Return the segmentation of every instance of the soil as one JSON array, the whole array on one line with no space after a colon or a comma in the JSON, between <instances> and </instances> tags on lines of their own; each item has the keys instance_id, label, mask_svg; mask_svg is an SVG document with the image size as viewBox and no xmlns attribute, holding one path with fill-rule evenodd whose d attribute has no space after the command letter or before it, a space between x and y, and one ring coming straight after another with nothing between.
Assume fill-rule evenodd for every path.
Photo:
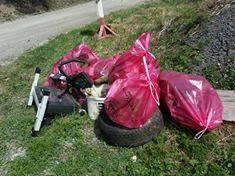
<instances>
[{"instance_id":1,"label":"soil","mask_svg":"<svg viewBox=\"0 0 235 176\"><path fill-rule=\"evenodd\" d=\"M9 21L9 20L13 20L21 16L23 15L18 11L17 11L15 6L8 4L7 5L4 1L0 1L0 22Z\"/></svg>"}]
</instances>

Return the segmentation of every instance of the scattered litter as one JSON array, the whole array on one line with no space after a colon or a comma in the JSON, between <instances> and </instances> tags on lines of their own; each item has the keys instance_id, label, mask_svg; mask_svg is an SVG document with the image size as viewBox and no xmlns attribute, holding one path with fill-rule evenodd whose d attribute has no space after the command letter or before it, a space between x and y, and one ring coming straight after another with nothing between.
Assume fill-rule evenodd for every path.
<instances>
[{"instance_id":1,"label":"scattered litter","mask_svg":"<svg viewBox=\"0 0 235 176\"><path fill-rule=\"evenodd\" d=\"M100 59L85 43L78 45L70 51L58 61L53 66L47 78L44 86L58 89L75 98L78 104L87 108L89 117L95 121L103 111L108 118L107 121L103 121L103 125L108 128L115 127L116 131L115 135L119 136L120 132L119 128L124 129L128 132L136 129L145 128L153 115L156 119L157 124L155 128L159 129L155 135L159 133L161 129L164 125L161 123L160 100L165 108L169 111L172 120L176 121L179 125L190 128L198 132L195 137L199 139L203 134L219 127L222 123L223 105L217 93L206 79L200 76L196 76L172 71L166 72L161 72L159 62L149 50L150 40L150 33L146 32L141 35L128 50L121 54L117 54L104 60ZM132 160L136 163L137 157L133 155ZM154 136L149 135L147 141L151 140ZM62 73L65 79L60 78ZM77 87L81 84L85 86Z\"/></svg>"},{"instance_id":2,"label":"scattered litter","mask_svg":"<svg viewBox=\"0 0 235 176\"><path fill-rule=\"evenodd\" d=\"M134 156L131 158L133 162L136 162L137 160L137 156Z\"/></svg>"}]
</instances>

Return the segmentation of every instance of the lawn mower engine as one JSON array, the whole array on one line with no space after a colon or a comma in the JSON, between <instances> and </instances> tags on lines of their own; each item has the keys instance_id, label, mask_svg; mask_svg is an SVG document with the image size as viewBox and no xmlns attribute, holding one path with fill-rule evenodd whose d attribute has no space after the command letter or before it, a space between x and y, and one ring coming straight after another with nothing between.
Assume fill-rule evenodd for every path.
<instances>
[{"instance_id":1,"label":"lawn mower engine","mask_svg":"<svg viewBox=\"0 0 235 176\"><path fill-rule=\"evenodd\" d=\"M50 122L56 115L65 115L73 112L78 111L81 116L86 115L86 110L82 109L80 104L78 104L74 97L71 94L71 90L74 89L80 94L86 96L79 90L87 88L91 88L93 86L93 82L86 73L82 72L72 76L70 76L66 73L62 69L64 65L69 64L73 62L84 64L84 62L80 60L76 59L71 59L60 64L59 69L60 73L55 75L53 73L50 78L55 82L65 82L67 86L66 90L61 90L57 88L53 87L39 87L38 84L39 76L40 78L41 69L37 68L35 72L35 77L32 85L30 94L28 102L28 108L34 104L37 110L36 118L34 126L32 130L32 135L33 137L37 136L42 124Z\"/></svg>"}]
</instances>

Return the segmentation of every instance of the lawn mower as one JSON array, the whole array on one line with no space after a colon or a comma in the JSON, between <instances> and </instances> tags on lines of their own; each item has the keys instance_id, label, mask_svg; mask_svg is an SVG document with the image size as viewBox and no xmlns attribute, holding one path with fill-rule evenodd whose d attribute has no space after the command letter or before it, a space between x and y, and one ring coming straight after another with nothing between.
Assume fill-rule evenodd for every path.
<instances>
[{"instance_id":1,"label":"lawn mower","mask_svg":"<svg viewBox=\"0 0 235 176\"><path fill-rule=\"evenodd\" d=\"M51 74L50 77L55 83L63 82L66 83L66 89L62 90L54 87L38 87L38 81L40 76L41 70L40 68L36 68L35 73L34 81L33 81L31 89L27 106L30 107L34 104L37 111L35 123L32 129L32 136L35 137L37 136L42 124L50 122L53 117L57 115L65 115L73 112L78 111L81 116L86 115L86 110L82 109L80 104L74 98L71 93L74 88L80 95L86 96L81 92L81 89L91 88L93 86L93 82L85 72L81 72L75 75L71 76L63 71L63 66L69 64L73 62L84 64L84 61L76 59L70 59L70 60L62 62L59 67L59 74Z\"/></svg>"}]
</instances>

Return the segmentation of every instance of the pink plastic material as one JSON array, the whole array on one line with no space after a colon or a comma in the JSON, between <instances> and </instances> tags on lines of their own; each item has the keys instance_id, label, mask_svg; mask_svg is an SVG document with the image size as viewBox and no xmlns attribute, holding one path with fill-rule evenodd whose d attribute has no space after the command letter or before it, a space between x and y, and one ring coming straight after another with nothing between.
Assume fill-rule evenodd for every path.
<instances>
[{"instance_id":1,"label":"pink plastic material","mask_svg":"<svg viewBox=\"0 0 235 176\"><path fill-rule=\"evenodd\" d=\"M118 54L116 55L111 57L104 60L101 60L97 62L94 66L94 75L97 77L108 76L111 70L118 59L119 59L120 55Z\"/></svg>"},{"instance_id":2,"label":"pink plastic material","mask_svg":"<svg viewBox=\"0 0 235 176\"><path fill-rule=\"evenodd\" d=\"M71 76L79 73L80 72L85 72L94 80L98 78L99 78L99 76L94 74L95 65L100 59L96 54L91 51L89 47L85 44L77 45L77 46L71 50L59 60L55 63L51 70L51 71L48 76L44 85L44 86L48 86L55 87L63 89L66 87L66 84L62 82L59 83L55 83L50 77L51 74L55 74L59 73L59 69L58 69L61 62L71 59L76 58L80 59L85 61L87 63L84 65L79 64L81 63L76 63L74 62L63 66L63 70L69 75L71 75Z\"/></svg>"},{"instance_id":3,"label":"pink plastic material","mask_svg":"<svg viewBox=\"0 0 235 176\"><path fill-rule=\"evenodd\" d=\"M195 137L200 138L206 131L210 131L214 129L219 127L222 123L223 106L221 101L217 93L210 84L204 77L186 74L171 71L161 72L159 79L159 84L161 91L161 98L163 103L170 112L172 118L181 125L190 128L199 132Z\"/></svg>"},{"instance_id":4,"label":"pink plastic material","mask_svg":"<svg viewBox=\"0 0 235 176\"><path fill-rule=\"evenodd\" d=\"M110 119L118 124L119 124L128 128L138 128L145 124L152 115L156 110L158 106L156 102L151 93L149 85L149 81L143 73L142 75L137 75L129 78L123 79L119 79L114 82L110 88L105 101L105 105L106 111ZM151 79L154 83L154 87L158 88L157 89L157 93L160 93L157 83L157 77L153 75Z\"/></svg>"},{"instance_id":5,"label":"pink plastic material","mask_svg":"<svg viewBox=\"0 0 235 176\"><path fill-rule=\"evenodd\" d=\"M159 103L159 97L160 91L159 87L157 83L158 76L160 72L160 66L158 62L152 54L148 51L150 39L150 33L143 33L140 37L116 62L109 75L109 83L111 86L108 93L106 98L105 105L106 111L110 119L118 124L128 128L139 128L149 120L154 112L157 108Z\"/></svg>"},{"instance_id":6,"label":"pink plastic material","mask_svg":"<svg viewBox=\"0 0 235 176\"><path fill-rule=\"evenodd\" d=\"M69 64L65 65L64 65L62 69L70 76L75 75L81 72L86 72L90 77L93 81L94 81L102 76L107 75L108 75L112 67L116 61L119 57L119 54L104 60L100 60L100 59L96 54L91 51L89 47L85 44L77 45L77 46L71 50L59 60L55 63L46 79L44 86L49 87L55 87L61 89L66 89L66 82L60 81L62 82L54 82L50 77L51 74L55 74L59 73L59 66L61 62L71 59L75 58L80 59L86 62L84 65L79 63L73 62ZM85 104L86 100L84 95L80 95L76 90L73 90L72 94L77 100L80 104Z\"/></svg>"},{"instance_id":7,"label":"pink plastic material","mask_svg":"<svg viewBox=\"0 0 235 176\"><path fill-rule=\"evenodd\" d=\"M72 76L81 72L86 72L90 77L90 78L94 81L102 76L107 75L107 76L117 60L119 59L120 55L118 54L114 56L104 60L101 60L96 54L91 51L87 44L80 44L82 45L78 45L73 49L71 50L59 60L54 64L48 76L44 85L44 86L49 87L47 86L56 87L62 89L66 88L66 83L63 82L55 83L50 77L51 74L55 74L59 73L59 66L61 62L71 59L75 58L83 60L87 63L83 65L79 63L73 62L69 64L63 66L63 69L67 74Z\"/></svg>"},{"instance_id":8,"label":"pink plastic material","mask_svg":"<svg viewBox=\"0 0 235 176\"><path fill-rule=\"evenodd\" d=\"M148 69L150 72L154 72L159 75L160 70L160 66L153 54L152 54L148 51L150 43L150 33L146 33L142 34L130 48L123 54L120 57L114 65L110 72L109 77L109 83L112 84L115 80L120 79L124 79L129 77L133 75L137 75L142 74L146 72L142 58L145 56L147 61Z\"/></svg>"}]
</instances>

